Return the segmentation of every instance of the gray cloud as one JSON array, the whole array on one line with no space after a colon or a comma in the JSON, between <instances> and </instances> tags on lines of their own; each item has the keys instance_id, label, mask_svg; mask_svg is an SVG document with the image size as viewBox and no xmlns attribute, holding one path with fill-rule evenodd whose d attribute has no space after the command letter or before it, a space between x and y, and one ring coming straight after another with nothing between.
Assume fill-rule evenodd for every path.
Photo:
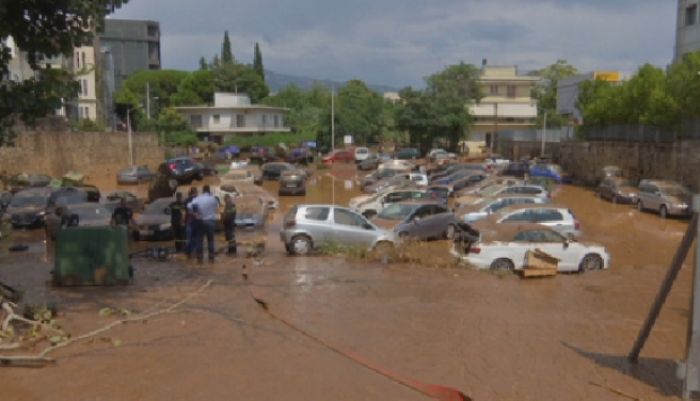
<instances>
[{"instance_id":1,"label":"gray cloud","mask_svg":"<svg viewBox=\"0 0 700 401\"><path fill-rule=\"evenodd\" d=\"M235 57L244 62L251 62L254 41L260 42L266 67L278 72L341 80L357 78L370 82L397 86L420 85L423 77L438 71L445 66L462 61L477 64L485 57L493 64L516 64L523 70L539 68L561 58L567 59L582 70L617 69L629 73L645 62L663 66L671 60L675 25L675 3L664 0L432 0L358 0L343 2L316 0L263 0L244 2L225 0L133 0L115 14L115 18L153 19L160 21L162 33L162 54L165 66L171 68L194 69L200 56L210 58L219 51L223 31L228 30L233 43Z\"/></svg>"}]
</instances>

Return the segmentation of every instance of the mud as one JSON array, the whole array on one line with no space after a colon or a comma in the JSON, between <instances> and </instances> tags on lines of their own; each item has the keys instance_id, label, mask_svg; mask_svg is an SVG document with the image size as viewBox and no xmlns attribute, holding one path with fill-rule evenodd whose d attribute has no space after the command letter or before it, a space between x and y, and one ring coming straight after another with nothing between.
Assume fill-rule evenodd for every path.
<instances>
[{"instance_id":1,"label":"mud","mask_svg":"<svg viewBox=\"0 0 700 401\"><path fill-rule=\"evenodd\" d=\"M453 386L478 400L625 400L617 391L645 400L679 399L680 383L674 379L674 361L683 358L690 291L691 265L684 267L637 366L630 366L624 361L688 222L666 219L596 199L590 190L564 186L555 200L568 206L580 218L585 237L607 246L613 255L611 270L531 281L459 268L430 269L417 265L385 265L328 257L286 257L277 235L281 215L296 202L344 203L357 193L352 166L336 166L332 171L316 171L306 197L282 197L280 209L269 223L266 255L260 259L221 259L212 265L193 265L177 258L163 264L146 259L134 260L136 279L127 287L57 289L46 285L52 260L36 232L18 233L32 245L23 255L11 254L0 247L0 279L21 287L30 301L57 304L64 327L75 335L111 321L97 315L105 305L140 311L162 300L175 300L196 289L206 278L214 279L214 286L177 313L117 328L106 336L121 339L122 345L114 348L108 340L81 344L56 352L57 365L39 369L1 368L2 400L198 400L207 399L294 400L419 400L427 398L355 364L270 318L251 298L241 274L243 265L275 311L316 336L421 380ZM447 252L444 241L427 244L421 253L438 257ZM263 185L276 194L276 182Z\"/></svg>"}]
</instances>

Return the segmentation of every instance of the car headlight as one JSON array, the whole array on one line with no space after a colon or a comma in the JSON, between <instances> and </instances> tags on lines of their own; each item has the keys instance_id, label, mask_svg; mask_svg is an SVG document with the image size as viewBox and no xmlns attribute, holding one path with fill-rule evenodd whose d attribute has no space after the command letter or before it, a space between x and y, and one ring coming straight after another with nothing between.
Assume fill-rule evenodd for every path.
<instances>
[{"instance_id":1,"label":"car headlight","mask_svg":"<svg viewBox=\"0 0 700 401\"><path fill-rule=\"evenodd\" d=\"M686 203L682 203L675 205L679 208L687 208L688 206L688 204Z\"/></svg>"}]
</instances>

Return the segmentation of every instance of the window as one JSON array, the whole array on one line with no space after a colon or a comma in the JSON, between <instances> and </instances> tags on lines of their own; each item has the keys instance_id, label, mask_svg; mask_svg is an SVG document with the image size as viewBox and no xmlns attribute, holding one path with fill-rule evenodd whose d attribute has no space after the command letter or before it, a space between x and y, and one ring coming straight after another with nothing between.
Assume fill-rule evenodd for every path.
<instances>
[{"instance_id":1,"label":"window","mask_svg":"<svg viewBox=\"0 0 700 401\"><path fill-rule=\"evenodd\" d=\"M212 117L214 125L215 124L219 124L220 122L220 115L218 114L214 114Z\"/></svg>"},{"instance_id":2,"label":"window","mask_svg":"<svg viewBox=\"0 0 700 401\"><path fill-rule=\"evenodd\" d=\"M489 94L492 95L498 95L498 85L490 85L489 90Z\"/></svg>"},{"instance_id":3,"label":"window","mask_svg":"<svg viewBox=\"0 0 700 401\"><path fill-rule=\"evenodd\" d=\"M193 114L195 115L190 115L190 125L194 128L201 128L202 126L202 116L198 114Z\"/></svg>"},{"instance_id":4,"label":"window","mask_svg":"<svg viewBox=\"0 0 700 401\"><path fill-rule=\"evenodd\" d=\"M694 25L697 21L697 11L698 7L695 3L694 5L688 6L685 11L685 22L686 26Z\"/></svg>"},{"instance_id":5,"label":"window","mask_svg":"<svg viewBox=\"0 0 700 401\"><path fill-rule=\"evenodd\" d=\"M340 209L336 208L334 211L334 222L337 224L352 226L362 227L365 223L364 219L354 213L344 209Z\"/></svg>"},{"instance_id":6,"label":"window","mask_svg":"<svg viewBox=\"0 0 700 401\"><path fill-rule=\"evenodd\" d=\"M533 221L538 222L545 222L560 221L564 219L561 213L555 209L536 209L532 210L534 219Z\"/></svg>"},{"instance_id":7,"label":"window","mask_svg":"<svg viewBox=\"0 0 700 401\"><path fill-rule=\"evenodd\" d=\"M274 124L273 122L274 126L275 127L279 127L279 117L278 115L274 115L273 118Z\"/></svg>"},{"instance_id":8,"label":"window","mask_svg":"<svg viewBox=\"0 0 700 401\"><path fill-rule=\"evenodd\" d=\"M81 51L81 55L82 65L84 69L86 66L86 56L84 50L82 53Z\"/></svg>"},{"instance_id":9,"label":"window","mask_svg":"<svg viewBox=\"0 0 700 401\"><path fill-rule=\"evenodd\" d=\"M564 242L565 240L563 237L555 232L547 230L532 230L530 231L524 231L517 234L514 240L520 242L553 243Z\"/></svg>"},{"instance_id":10,"label":"window","mask_svg":"<svg viewBox=\"0 0 700 401\"><path fill-rule=\"evenodd\" d=\"M76 52L75 55L75 59L76 69L80 69L81 68L80 61L79 52Z\"/></svg>"},{"instance_id":11,"label":"window","mask_svg":"<svg viewBox=\"0 0 700 401\"><path fill-rule=\"evenodd\" d=\"M88 94L88 81L84 79L83 81L82 79L82 94L85 96L89 95Z\"/></svg>"},{"instance_id":12,"label":"window","mask_svg":"<svg viewBox=\"0 0 700 401\"><path fill-rule=\"evenodd\" d=\"M516 86L514 85L508 85L507 90L507 97L510 98L515 98L516 96Z\"/></svg>"},{"instance_id":13,"label":"window","mask_svg":"<svg viewBox=\"0 0 700 401\"><path fill-rule=\"evenodd\" d=\"M514 213L506 217L502 222L506 222L527 221L533 221L533 217L532 210L524 210L526 211L522 211Z\"/></svg>"},{"instance_id":14,"label":"window","mask_svg":"<svg viewBox=\"0 0 700 401\"><path fill-rule=\"evenodd\" d=\"M542 192L542 190L538 188L534 187L520 187L518 193L533 195L541 194Z\"/></svg>"},{"instance_id":15,"label":"window","mask_svg":"<svg viewBox=\"0 0 700 401\"><path fill-rule=\"evenodd\" d=\"M309 207L306 211L305 218L309 220L322 221L326 221L328 217L329 213L329 208L323 207Z\"/></svg>"},{"instance_id":16,"label":"window","mask_svg":"<svg viewBox=\"0 0 700 401\"><path fill-rule=\"evenodd\" d=\"M268 115L264 114L262 116L262 125L264 128L267 124L267 116Z\"/></svg>"},{"instance_id":17,"label":"window","mask_svg":"<svg viewBox=\"0 0 700 401\"><path fill-rule=\"evenodd\" d=\"M236 117L236 127L240 128L245 127L245 116L241 114L237 114Z\"/></svg>"}]
</instances>

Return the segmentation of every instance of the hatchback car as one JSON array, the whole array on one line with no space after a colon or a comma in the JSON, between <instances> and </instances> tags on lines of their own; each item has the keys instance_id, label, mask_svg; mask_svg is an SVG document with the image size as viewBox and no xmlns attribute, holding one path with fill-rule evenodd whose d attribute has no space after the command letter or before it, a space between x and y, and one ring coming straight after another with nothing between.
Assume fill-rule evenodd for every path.
<instances>
[{"instance_id":1,"label":"hatchback car","mask_svg":"<svg viewBox=\"0 0 700 401\"><path fill-rule=\"evenodd\" d=\"M419 201L397 202L388 206L372 219L373 223L382 228L394 231L399 238L404 239L409 238L423 240L445 238L450 239L454 238L458 221L454 214L443 205L430 201Z\"/></svg>"},{"instance_id":2,"label":"hatchback car","mask_svg":"<svg viewBox=\"0 0 700 401\"><path fill-rule=\"evenodd\" d=\"M392 247L395 241L394 233L378 227L359 214L349 209L332 205L298 205L291 208L284 218L283 223L283 228L280 232L280 238L289 254L300 255L306 255L321 246L334 243L341 244L345 246L357 246L372 249Z\"/></svg>"},{"instance_id":3,"label":"hatchback car","mask_svg":"<svg viewBox=\"0 0 700 401\"><path fill-rule=\"evenodd\" d=\"M11 221L13 227L19 228L20 227L26 228L42 226L44 223L51 191L49 188L27 188L14 194L6 210L6 214Z\"/></svg>"},{"instance_id":4,"label":"hatchback car","mask_svg":"<svg viewBox=\"0 0 700 401\"><path fill-rule=\"evenodd\" d=\"M578 237L581 235L580 224L571 210L564 206L545 204L534 204L530 205L518 205L506 207L495 213L474 223L474 228L482 232L501 224L513 224L534 223L549 227L565 236Z\"/></svg>"},{"instance_id":5,"label":"hatchback car","mask_svg":"<svg viewBox=\"0 0 700 401\"><path fill-rule=\"evenodd\" d=\"M370 150L366 147L356 147L354 150L354 158L357 163L358 163L365 160L369 158L371 154Z\"/></svg>"},{"instance_id":6,"label":"hatchback car","mask_svg":"<svg viewBox=\"0 0 700 401\"><path fill-rule=\"evenodd\" d=\"M283 172L288 171L294 170L297 168L295 166L289 163L283 162L271 162L265 164L261 166L262 172L262 178L265 180L278 180Z\"/></svg>"},{"instance_id":7,"label":"hatchback car","mask_svg":"<svg viewBox=\"0 0 700 401\"><path fill-rule=\"evenodd\" d=\"M665 180L642 180L639 185L637 206L640 211L647 210L657 211L662 218L670 216L690 216L692 213L692 203L691 194L689 190L677 182Z\"/></svg>"},{"instance_id":8,"label":"hatchback car","mask_svg":"<svg viewBox=\"0 0 700 401\"><path fill-rule=\"evenodd\" d=\"M514 194L531 196L543 198L550 198L550 193L543 187L539 185L526 184L516 185L493 185L480 190L477 194L478 196L487 197L492 197L502 195Z\"/></svg>"},{"instance_id":9,"label":"hatchback car","mask_svg":"<svg viewBox=\"0 0 700 401\"><path fill-rule=\"evenodd\" d=\"M234 200L236 207L236 213L235 224L238 229L247 230L260 230L266 225L270 207L265 203L264 199L256 195L242 195Z\"/></svg>"},{"instance_id":10,"label":"hatchback car","mask_svg":"<svg viewBox=\"0 0 700 401\"><path fill-rule=\"evenodd\" d=\"M348 150L340 149L332 151L325 156L323 156L322 161L326 163L345 162L349 163L355 161L355 157L353 152Z\"/></svg>"},{"instance_id":11,"label":"hatchback car","mask_svg":"<svg viewBox=\"0 0 700 401\"><path fill-rule=\"evenodd\" d=\"M433 199L433 195L422 189L398 189L381 193L371 196L360 196L350 200L349 207L354 210L369 218L381 212L387 206L394 203L411 200L428 199Z\"/></svg>"},{"instance_id":12,"label":"hatchback car","mask_svg":"<svg viewBox=\"0 0 700 401\"><path fill-rule=\"evenodd\" d=\"M149 182L154 179L155 175L147 166L133 166L125 168L119 171L117 175L117 184L136 184L144 182Z\"/></svg>"},{"instance_id":13,"label":"hatchback car","mask_svg":"<svg viewBox=\"0 0 700 401\"><path fill-rule=\"evenodd\" d=\"M413 160L417 159L421 157L420 151L418 149L414 148L404 148L399 150L398 150L395 155L395 159L402 160Z\"/></svg>"},{"instance_id":14,"label":"hatchback car","mask_svg":"<svg viewBox=\"0 0 700 401\"><path fill-rule=\"evenodd\" d=\"M481 198L473 199L471 202L463 203L459 200L455 201L455 214L462 220L468 223L472 223L487 217L492 214L506 207L517 205L538 204L548 203L548 199L529 196L517 195L504 195L499 197L489 198Z\"/></svg>"},{"instance_id":15,"label":"hatchback car","mask_svg":"<svg viewBox=\"0 0 700 401\"><path fill-rule=\"evenodd\" d=\"M175 201L173 197L158 199L145 206L143 212L134 219L136 226L133 235L136 240L152 239L153 240L171 240L174 236L174 232L172 228L170 215L171 213L170 204Z\"/></svg>"},{"instance_id":16,"label":"hatchback car","mask_svg":"<svg viewBox=\"0 0 700 401\"><path fill-rule=\"evenodd\" d=\"M282 173L279 179L279 186L278 195L282 196L285 195L306 195L306 176L303 172L296 170L289 170Z\"/></svg>"},{"instance_id":17,"label":"hatchback car","mask_svg":"<svg viewBox=\"0 0 700 401\"><path fill-rule=\"evenodd\" d=\"M596 244L577 242L565 237L555 230L540 225L528 224L520 224L509 226L503 226L486 233L482 232L479 242L467 244L464 249L456 242L452 250L452 254L470 265L480 269L505 270L522 270L525 266L527 253L538 250L559 259L557 267L558 271L567 272L580 272L606 269L610 267L610 255L604 247Z\"/></svg>"},{"instance_id":18,"label":"hatchback car","mask_svg":"<svg viewBox=\"0 0 700 401\"><path fill-rule=\"evenodd\" d=\"M638 196L638 189L632 185L632 184L629 180L622 177L609 177L603 179L597 188L596 193L600 198L607 199L614 203L627 203L636 204Z\"/></svg>"},{"instance_id":19,"label":"hatchback car","mask_svg":"<svg viewBox=\"0 0 700 401\"><path fill-rule=\"evenodd\" d=\"M166 160L165 164L170 177L180 183L190 183L195 180L202 180L204 175L200 168L199 164L190 157L178 157Z\"/></svg>"}]
</instances>

